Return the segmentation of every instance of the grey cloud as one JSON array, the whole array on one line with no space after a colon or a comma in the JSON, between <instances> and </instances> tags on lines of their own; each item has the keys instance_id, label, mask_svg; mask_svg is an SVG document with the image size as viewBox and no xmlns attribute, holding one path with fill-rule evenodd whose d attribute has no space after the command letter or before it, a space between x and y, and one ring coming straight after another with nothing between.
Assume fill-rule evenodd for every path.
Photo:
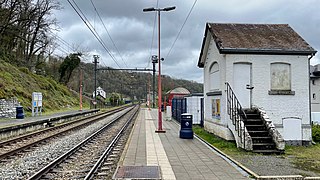
<instances>
[{"instance_id":1,"label":"grey cloud","mask_svg":"<svg viewBox=\"0 0 320 180\"><path fill-rule=\"evenodd\" d=\"M196 5L179 38L171 52L167 58L163 63L163 73L178 78L182 78L202 82L203 71L197 67L197 63L199 55L206 22L237 23L284 23L289 24L311 45L316 49L320 49L320 12L316 9L320 6L320 1L314 0L303 1L299 0L233 0L225 1L199 0ZM142 13L143 8L156 6L156 0L137 0L131 1L125 0L109 1L93 0L112 37L128 66L133 67L151 67L150 58L150 51L155 13ZM92 53L100 53L104 63L109 66L117 67L113 61L89 31L67 2L63 0L64 9L55 15L60 22L61 30L60 35L71 44L78 43L83 46L87 46ZM180 29L194 1L192 0L159 0L159 6L163 7L175 5L177 7L174 11L161 13L161 52L162 57L166 57L168 52ZM125 67L104 30L89 0L76 1L81 9L96 28L107 45L122 66ZM151 54L157 54L157 29L156 27L153 47ZM310 61L313 63L320 63L320 54Z\"/></svg>"}]
</instances>

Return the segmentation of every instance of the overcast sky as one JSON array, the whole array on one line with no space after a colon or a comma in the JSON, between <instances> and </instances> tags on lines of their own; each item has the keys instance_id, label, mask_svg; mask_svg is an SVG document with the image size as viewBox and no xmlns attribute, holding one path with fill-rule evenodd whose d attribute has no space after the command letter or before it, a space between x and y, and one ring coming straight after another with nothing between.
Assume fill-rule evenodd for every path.
<instances>
[{"instance_id":1,"label":"overcast sky","mask_svg":"<svg viewBox=\"0 0 320 180\"><path fill-rule=\"evenodd\" d=\"M195 5L191 14L173 48L170 54L168 53L182 26L195 0L159 0L158 5L160 8L172 6L176 6L175 11L165 12L161 12L161 56L166 59L162 64L162 74L168 75L174 78L193 80L199 82L203 82L203 71L197 67L206 22L225 23L275 23L288 24L306 40L312 47L318 51L320 50L320 0L274 0L198 0ZM157 7L157 0L92 0L109 33L113 41L111 41L90 0L74 0L103 40L118 64L118 66L108 53L99 43L70 5L67 0L61 1L62 9L54 14L59 23L60 29L57 35L76 48L87 51L90 54L83 60L91 63L93 54L99 55L101 65L117 68L152 68L152 64L150 59L150 55L157 55L157 20L154 34L153 46L152 41L155 16L155 12L144 13L141 9L149 7ZM320 63L320 53L316 53L318 54L311 60L311 64L315 64ZM71 51L68 47L62 46L63 49ZM62 53L57 50L56 53Z\"/></svg>"}]
</instances>

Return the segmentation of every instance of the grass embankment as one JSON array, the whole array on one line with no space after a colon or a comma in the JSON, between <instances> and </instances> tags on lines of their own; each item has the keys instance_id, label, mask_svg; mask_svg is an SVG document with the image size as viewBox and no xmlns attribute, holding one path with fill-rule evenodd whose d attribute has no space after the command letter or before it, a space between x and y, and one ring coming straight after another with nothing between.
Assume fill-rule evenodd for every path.
<instances>
[{"instance_id":1,"label":"grass embankment","mask_svg":"<svg viewBox=\"0 0 320 180\"><path fill-rule=\"evenodd\" d=\"M313 139L318 141L316 145L308 146L309 147L301 146L286 146L285 154L281 155L285 158L290 157L293 161L292 163L299 169L316 172L316 173L320 173L320 139L317 139L318 135L320 135L320 125L313 125ZM193 129L195 133L208 142L231 157L241 155L259 155L253 153L242 150L237 148L235 143L226 141L206 131L202 128L198 126L194 126Z\"/></svg>"},{"instance_id":2,"label":"grass embankment","mask_svg":"<svg viewBox=\"0 0 320 180\"><path fill-rule=\"evenodd\" d=\"M20 67L22 68L15 67L4 61L0 60L0 99L6 99L16 97L20 103L24 108L26 114L30 115L31 110L32 92L41 92L43 96L43 107L44 113L55 111L60 111L67 108L70 110L69 108L73 107L78 106L79 101L77 97L70 92L67 87L57 82L51 78L46 77L32 73L26 68ZM88 104L84 104L84 106L88 106Z\"/></svg>"},{"instance_id":3,"label":"grass embankment","mask_svg":"<svg viewBox=\"0 0 320 180\"><path fill-rule=\"evenodd\" d=\"M202 128L199 126L193 126L193 129L194 133L201 137L201 138L205 140L212 145L222 151L228 155L233 155L246 154L247 152L241 149L239 149L237 148L235 143L224 140L206 131Z\"/></svg>"},{"instance_id":4,"label":"grass embankment","mask_svg":"<svg viewBox=\"0 0 320 180\"><path fill-rule=\"evenodd\" d=\"M287 156L294 156L294 164L299 168L305 170L310 170L315 172L320 173L320 125L313 125L312 128L312 134L313 140L318 144L311 146L307 147L299 146L287 146L285 151Z\"/></svg>"}]
</instances>

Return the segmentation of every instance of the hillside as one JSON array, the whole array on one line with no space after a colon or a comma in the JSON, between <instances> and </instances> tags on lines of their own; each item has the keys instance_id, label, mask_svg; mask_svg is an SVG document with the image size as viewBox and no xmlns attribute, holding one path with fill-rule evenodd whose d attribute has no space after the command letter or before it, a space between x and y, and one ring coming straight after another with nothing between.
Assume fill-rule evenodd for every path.
<instances>
[{"instance_id":1,"label":"hillside","mask_svg":"<svg viewBox=\"0 0 320 180\"><path fill-rule=\"evenodd\" d=\"M64 109L65 107L76 106L79 102L77 97L71 94L68 88L58 83L54 80L50 78L44 77L30 72L27 68L21 67L18 68L9 64L9 63L0 60L0 99L6 99L14 97L17 97L18 100L25 109L26 111L30 111L31 107L32 96L32 92L42 92L43 96L43 102L44 110L55 110Z\"/></svg>"},{"instance_id":2,"label":"hillside","mask_svg":"<svg viewBox=\"0 0 320 180\"><path fill-rule=\"evenodd\" d=\"M130 72L126 71L106 70L98 70L97 73L97 87L102 87L106 91L107 95L113 92L116 92L124 95L130 97L136 96L137 99L145 99L147 94L149 81L150 81L150 92L153 89L152 84L152 72L148 73L142 72ZM171 77L166 75L162 75L162 86L163 94L174 88L179 87L183 87L187 89L192 93L199 93L203 92L203 84L192 81L171 78ZM81 63L83 80L83 91L90 94L94 91L94 65L91 63ZM73 71L73 72L67 87L77 90L79 89L80 69L78 68ZM158 91L157 86L157 77L156 75L155 86L156 92Z\"/></svg>"},{"instance_id":3,"label":"hillside","mask_svg":"<svg viewBox=\"0 0 320 180\"><path fill-rule=\"evenodd\" d=\"M79 67L74 70L70 79L67 85L68 87L57 82L57 77L55 79L32 73L25 67L17 67L12 65L0 59L0 99L8 99L14 97L16 97L27 113L31 111L32 92L42 92L43 96L43 106L45 111L49 111L65 109L65 107L73 107L78 106L79 101L76 93L79 89L80 68ZM150 91L152 91L152 75L149 73L118 71L98 71L97 76L97 87L100 86L106 91L108 98L111 93L115 92L120 94L124 97L135 97L138 99L145 99L148 91L148 83L150 79ZM170 90L177 87L185 87L192 93L202 92L203 85L199 83L181 79L174 79L165 75L162 78L162 83L163 95ZM90 96L94 89L94 66L90 63L87 64L81 63L83 78L83 93ZM52 72L46 71L48 76L54 77ZM156 76L155 90L157 94L157 78ZM73 91L68 90L69 87ZM49 65L46 65L51 69ZM88 102L86 105L89 106Z\"/></svg>"}]
</instances>

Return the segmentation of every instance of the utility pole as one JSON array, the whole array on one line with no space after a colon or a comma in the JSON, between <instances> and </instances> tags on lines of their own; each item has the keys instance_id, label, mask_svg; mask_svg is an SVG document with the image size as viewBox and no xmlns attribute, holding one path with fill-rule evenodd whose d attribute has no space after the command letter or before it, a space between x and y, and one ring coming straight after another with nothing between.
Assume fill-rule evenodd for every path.
<instances>
[{"instance_id":1,"label":"utility pole","mask_svg":"<svg viewBox=\"0 0 320 180\"><path fill-rule=\"evenodd\" d=\"M153 99L152 108L155 108L155 73L156 69L155 71L155 65L158 61L158 59L156 55L154 55L152 56L153 70Z\"/></svg>"},{"instance_id":2,"label":"utility pole","mask_svg":"<svg viewBox=\"0 0 320 180\"><path fill-rule=\"evenodd\" d=\"M79 89L80 87L79 91L80 103L80 110L81 112L83 107L82 104L82 75L83 77L82 72L82 67L80 67L80 84Z\"/></svg>"},{"instance_id":3,"label":"utility pole","mask_svg":"<svg viewBox=\"0 0 320 180\"><path fill-rule=\"evenodd\" d=\"M95 78L94 83L94 90L95 98L94 107L96 110L97 104L97 94L96 90L97 90L96 84L97 80L96 78L97 70L97 65L99 62L98 63L99 56L97 55L93 55L94 60L93 62L95 66L94 65L95 70L94 68L95 73L94 78Z\"/></svg>"}]
</instances>

